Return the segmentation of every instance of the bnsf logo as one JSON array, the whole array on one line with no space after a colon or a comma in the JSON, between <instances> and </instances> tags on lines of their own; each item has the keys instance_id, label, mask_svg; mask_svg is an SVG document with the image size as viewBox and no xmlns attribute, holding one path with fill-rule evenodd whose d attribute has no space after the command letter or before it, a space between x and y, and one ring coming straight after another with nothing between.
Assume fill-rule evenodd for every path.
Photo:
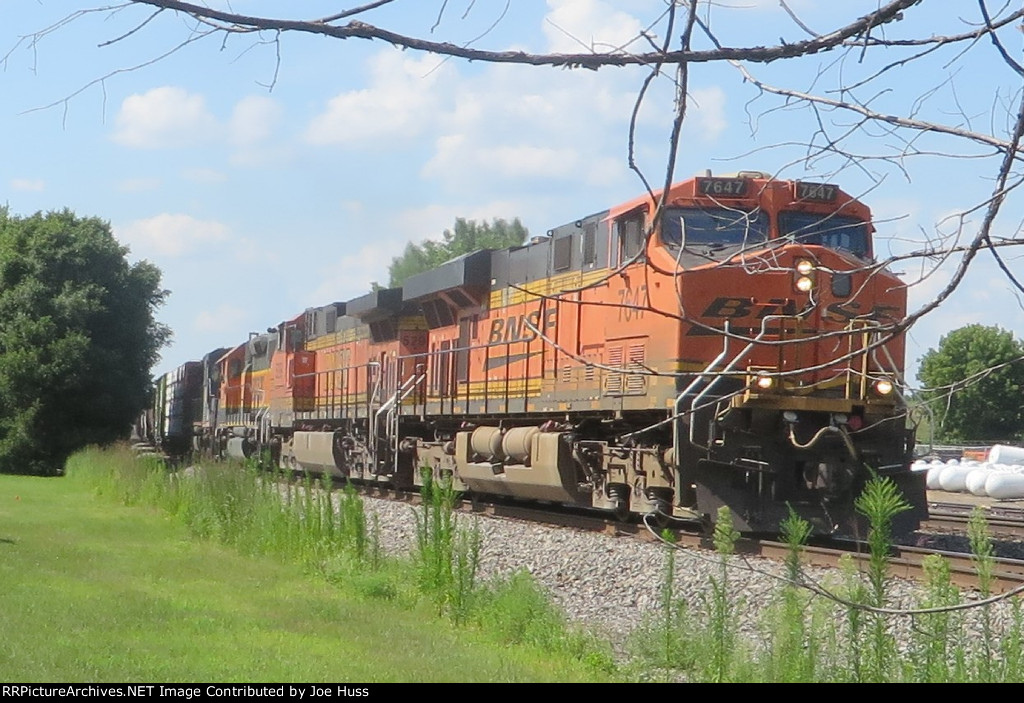
<instances>
[{"instance_id":1,"label":"bnsf logo","mask_svg":"<svg viewBox=\"0 0 1024 703\"><path fill-rule=\"evenodd\" d=\"M721 297L712 300L700 317L730 320L744 318L763 319L771 315L795 315L799 313L796 302L789 299L774 298L764 302L751 298ZM893 313L900 314L900 307L892 305L877 305L866 311L860 302L853 301L845 303L833 303L827 306L825 318L838 323L845 323L857 318L881 321L898 319Z\"/></svg>"},{"instance_id":2,"label":"bnsf logo","mask_svg":"<svg viewBox=\"0 0 1024 703\"><path fill-rule=\"evenodd\" d=\"M551 307L543 312L537 311L507 318L497 318L492 321L488 339L488 343L513 342L526 342L534 340L538 336L534 329L550 329L557 326L557 308ZM543 327L540 326L542 314L544 322Z\"/></svg>"}]
</instances>

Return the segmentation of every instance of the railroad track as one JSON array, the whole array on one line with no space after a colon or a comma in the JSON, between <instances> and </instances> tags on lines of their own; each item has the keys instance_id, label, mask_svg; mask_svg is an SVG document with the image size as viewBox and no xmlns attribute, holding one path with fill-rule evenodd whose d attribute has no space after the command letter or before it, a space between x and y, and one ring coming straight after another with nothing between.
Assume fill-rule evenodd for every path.
<instances>
[{"instance_id":1,"label":"railroad track","mask_svg":"<svg viewBox=\"0 0 1024 703\"><path fill-rule=\"evenodd\" d=\"M641 522L622 522L604 515L589 514L584 511L553 511L546 507L529 507L477 499L461 501L457 508L463 512L497 518L525 521L555 528L575 529L628 538L658 541L661 527L649 527ZM949 563L952 582L961 589L979 590L976 565L971 555L962 551L943 550L922 546L898 545L893 547L889 560L890 574L918 582L924 579L923 562L928 555L939 554ZM809 544L802 549L801 560L804 565L835 569L844 555L849 555L865 570L870 559L866 543L849 541L836 544ZM1024 560L997 556L990 587L993 594L1004 593L1024 585ZM741 538L736 544L736 554L782 561L789 553L789 545L772 539ZM990 530L995 537L1011 536L1024 537L1024 509L994 508L989 522ZM698 523L672 524L670 531L677 545L691 549L714 550L712 541ZM928 530L936 526L957 534L965 534L971 506L948 503L949 523L941 510L937 519L929 520ZM362 493L371 497L386 498L418 504L419 493L397 491L381 486L367 486ZM1019 532L1011 531L1014 525Z\"/></svg>"},{"instance_id":2,"label":"railroad track","mask_svg":"<svg viewBox=\"0 0 1024 703\"><path fill-rule=\"evenodd\" d=\"M475 498L460 500L455 508L466 513L539 524L554 528L567 528L635 539L657 541L662 528L649 526L639 521L626 522L582 510L552 510L553 506L529 506ZM971 555L961 551L941 550L921 546L895 545L888 561L892 575L913 580L923 580L923 561L929 554L940 554L949 562L952 582L962 589L978 590L977 572ZM810 544L803 547L800 557L804 565L835 569L843 555L849 555L865 569L870 555L864 543L850 541L839 544ZM931 502L930 517L922 532L964 535L973 505L958 503ZM1024 507L986 506L986 517L992 537L1024 541ZM1024 585L1024 560L999 556L996 561L991 588L993 593L1003 593ZM782 561L790 550L785 543L768 539L742 538L735 545L736 554ZM677 546L691 549L714 550L713 544L698 522L689 523L673 520L669 528ZM362 496L417 505L421 502L419 491L401 490L381 484L352 484Z\"/></svg>"},{"instance_id":3,"label":"railroad track","mask_svg":"<svg viewBox=\"0 0 1024 703\"><path fill-rule=\"evenodd\" d=\"M989 530L993 535L1009 539L1024 540L1024 508L1017 506L1006 506L995 504L982 505ZM926 528L936 532L946 530L959 533L965 533L967 524L975 505L968 503L942 502L929 502L929 519Z\"/></svg>"}]
</instances>

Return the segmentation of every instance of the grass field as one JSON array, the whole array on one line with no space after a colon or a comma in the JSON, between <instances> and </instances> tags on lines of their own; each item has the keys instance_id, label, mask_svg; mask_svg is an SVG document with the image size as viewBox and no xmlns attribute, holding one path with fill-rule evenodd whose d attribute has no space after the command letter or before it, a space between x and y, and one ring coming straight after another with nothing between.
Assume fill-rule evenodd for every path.
<instances>
[{"instance_id":1,"label":"grass field","mask_svg":"<svg viewBox=\"0 0 1024 703\"><path fill-rule=\"evenodd\" d=\"M84 483L70 478L37 478L0 475L0 677L6 682L274 682L593 681L598 674L577 661L524 647L510 647L437 617L428 605L409 607L383 600L366 600L297 567L267 558L244 557L226 547L190 538L181 523L154 509L123 506L95 495Z\"/></svg>"}]
</instances>

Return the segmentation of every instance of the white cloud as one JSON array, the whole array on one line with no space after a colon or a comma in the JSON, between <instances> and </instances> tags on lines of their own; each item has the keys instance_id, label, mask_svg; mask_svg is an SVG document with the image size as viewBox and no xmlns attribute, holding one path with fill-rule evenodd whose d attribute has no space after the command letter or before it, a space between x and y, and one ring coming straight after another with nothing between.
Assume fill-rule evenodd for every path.
<instances>
[{"instance_id":1,"label":"white cloud","mask_svg":"<svg viewBox=\"0 0 1024 703\"><path fill-rule=\"evenodd\" d=\"M223 332L227 330L245 329L251 313L251 309L247 309L229 304L223 304L212 310L202 310L195 317L192 327L196 332Z\"/></svg>"},{"instance_id":2,"label":"white cloud","mask_svg":"<svg viewBox=\"0 0 1024 703\"><path fill-rule=\"evenodd\" d=\"M422 133L430 115L439 109L440 99L433 90L450 69L435 56L427 55L417 59L391 50L377 54L370 62L370 88L342 93L330 100L325 111L312 120L306 132L306 139L313 144L322 145L330 144L351 147L365 146L370 141L385 139L406 139Z\"/></svg>"},{"instance_id":3,"label":"white cloud","mask_svg":"<svg viewBox=\"0 0 1024 703\"><path fill-rule=\"evenodd\" d=\"M119 240L131 247L132 251L135 255L145 257L153 254L169 257L178 257L210 244L218 244L228 239L229 231L227 226L219 222L199 220L188 215L163 213L152 218L137 220L122 227L115 227L115 233Z\"/></svg>"},{"instance_id":4,"label":"white cloud","mask_svg":"<svg viewBox=\"0 0 1024 703\"><path fill-rule=\"evenodd\" d=\"M561 53L585 53L591 51L606 52L612 49L637 49L631 44L637 40L642 27L638 19L624 12L616 11L607 3L600 0L548 0L550 10L545 19L544 32L547 38L549 51Z\"/></svg>"},{"instance_id":5,"label":"white cloud","mask_svg":"<svg viewBox=\"0 0 1024 703\"><path fill-rule=\"evenodd\" d=\"M239 101L234 108L228 126L229 139L232 143L242 146L249 146L269 140L282 117L282 108L274 99L264 96L248 96Z\"/></svg>"},{"instance_id":6,"label":"white cloud","mask_svg":"<svg viewBox=\"0 0 1024 703\"><path fill-rule=\"evenodd\" d=\"M321 268L322 279L317 287L303 294L304 304L310 306L322 305L331 301L345 301L369 292L371 282L375 280L382 285L387 285L387 268L393 257L400 254L406 243L386 240L381 242L367 243L357 250L348 249L349 253L333 260L327 265Z\"/></svg>"},{"instance_id":7,"label":"white cloud","mask_svg":"<svg viewBox=\"0 0 1024 703\"><path fill-rule=\"evenodd\" d=\"M588 161L581 149L569 147L547 147L530 144L510 144L490 146L478 135L457 134L440 137L437 141L435 154L424 166L420 174L426 178L447 180L449 185L468 184L485 174L490 182L498 179L527 181L539 179L546 180L579 180L586 183L608 182L620 169L613 160L602 157L591 157Z\"/></svg>"},{"instance_id":8,"label":"white cloud","mask_svg":"<svg viewBox=\"0 0 1024 703\"><path fill-rule=\"evenodd\" d=\"M182 172L182 178L192 182L206 185L226 182L228 179L226 174L221 171L210 168L192 168Z\"/></svg>"},{"instance_id":9,"label":"white cloud","mask_svg":"<svg viewBox=\"0 0 1024 703\"><path fill-rule=\"evenodd\" d=\"M274 133L282 119L283 113L282 107L277 101L265 96L248 96L237 103L234 108L228 126L229 141L237 148L230 160L233 165L245 167L260 166L278 163L288 155L289 147L279 139L274 139Z\"/></svg>"},{"instance_id":10,"label":"white cloud","mask_svg":"<svg viewBox=\"0 0 1024 703\"><path fill-rule=\"evenodd\" d=\"M713 141L725 130L728 124L725 114L726 95L721 88L715 86L708 88L700 88L690 91L690 104L689 115L691 119L690 123L698 129L705 140Z\"/></svg>"},{"instance_id":11,"label":"white cloud","mask_svg":"<svg viewBox=\"0 0 1024 703\"><path fill-rule=\"evenodd\" d=\"M481 170L488 171L493 175L509 178L538 176L555 177L565 177L576 169L579 156L574 150L524 145L511 145L487 147L472 141L464 134L442 136L437 139L435 156L423 166L422 174L429 178L443 177L461 170L472 172Z\"/></svg>"},{"instance_id":12,"label":"white cloud","mask_svg":"<svg viewBox=\"0 0 1024 703\"><path fill-rule=\"evenodd\" d=\"M124 100L118 113L113 136L114 141L129 147L146 149L177 148L198 144L216 137L220 130L217 121L207 109L203 95L191 94L179 87L165 86L130 96Z\"/></svg>"},{"instance_id":13,"label":"white cloud","mask_svg":"<svg viewBox=\"0 0 1024 703\"><path fill-rule=\"evenodd\" d=\"M450 191L487 190L520 185L537 191L554 182L576 181L590 185L604 185L618 181L625 173L625 135L633 98L613 80L600 83L590 74L557 72L528 73L508 67L489 67L482 76L461 80L451 101L452 110L438 119L441 127L434 138L434 153L419 171L422 177L441 184Z\"/></svg>"},{"instance_id":14,"label":"white cloud","mask_svg":"<svg viewBox=\"0 0 1024 703\"><path fill-rule=\"evenodd\" d=\"M45 188L45 182L41 179L12 179L10 182L10 186L12 190L19 191L42 192Z\"/></svg>"},{"instance_id":15,"label":"white cloud","mask_svg":"<svg viewBox=\"0 0 1024 703\"><path fill-rule=\"evenodd\" d=\"M132 179L126 179L118 182L116 186L118 191L127 193L142 192L156 190L161 184L161 180L157 178L134 178Z\"/></svg>"}]
</instances>

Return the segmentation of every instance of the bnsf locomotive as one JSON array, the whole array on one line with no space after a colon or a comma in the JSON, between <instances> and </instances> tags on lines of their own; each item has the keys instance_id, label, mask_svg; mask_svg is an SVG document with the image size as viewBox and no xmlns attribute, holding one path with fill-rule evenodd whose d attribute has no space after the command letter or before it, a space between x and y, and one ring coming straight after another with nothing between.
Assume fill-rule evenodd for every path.
<instances>
[{"instance_id":1,"label":"bnsf locomotive","mask_svg":"<svg viewBox=\"0 0 1024 703\"><path fill-rule=\"evenodd\" d=\"M423 470L451 477L462 491L608 510L620 515L655 513L664 519L713 520L720 505L730 507L737 527L750 532L775 532L791 508L824 534L855 534L861 529L853 503L871 474L892 478L913 508L902 516L901 528L915 527L925 514L924 483L909 468L914 439L901 394L905 341L889 331L906 313L906 286L874 260L870 209L832 184L777 180L756 171L723 177L697 177L672 185L659 212L660 193L641 197L551 230L520 247L472 252L408 279L402 288L376 290L353 300L312 308L231 348L216 350L162 378L155 427L186 427L185 443L215 455L243 457L267 450L282 467L404 487L420 484ZM168 446L184 443L169 430L161 439Z\"/></svg>"}]
</instances>

